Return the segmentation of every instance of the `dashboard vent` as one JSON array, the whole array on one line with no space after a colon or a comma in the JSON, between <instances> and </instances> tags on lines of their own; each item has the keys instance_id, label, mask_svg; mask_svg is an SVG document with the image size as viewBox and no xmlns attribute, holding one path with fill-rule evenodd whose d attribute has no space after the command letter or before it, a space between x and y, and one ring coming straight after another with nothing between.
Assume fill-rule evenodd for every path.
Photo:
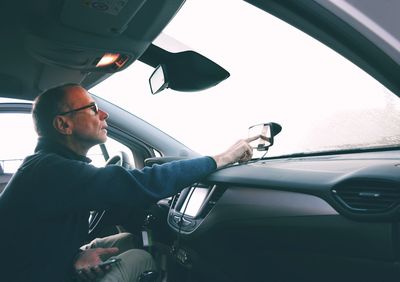
<instances>
[{"instance_id":1,"label":"dashboard vent","mask_svg":"<svg viewBox=\"0 0 400 282\"><path fill-rule=\"evenodd\" d=\"M332 189L334 196L345 206L353 211L362 212L376 213L388 211L396 206L400 203L400 188L398 183L376 180L354 180L350 181L344 182Z\"/></svg>"}]
</instances>

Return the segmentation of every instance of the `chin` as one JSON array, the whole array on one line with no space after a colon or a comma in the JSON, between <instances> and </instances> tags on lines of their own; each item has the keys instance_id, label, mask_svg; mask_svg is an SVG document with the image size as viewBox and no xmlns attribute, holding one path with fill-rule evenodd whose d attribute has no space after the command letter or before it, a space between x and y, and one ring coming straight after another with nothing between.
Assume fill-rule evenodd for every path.
<instances>
[{"instance_id":1,"label":"chin","mask_svg":"<svg viewBox=\"0 0 400 282\"><path fill-rule=\"evenodd\" d=\"M103 137L99 139L100 142L99 143L101 144L106 142L107 140L107 136Z\"/></svg>"},{"instance_id":2,"label":"chin","mask_svg":"<svg viewBox=\"0 0 400 282\"><path fill-rule=\"evenodd\" d=\"M107 135L100 135L95 139L93 139L94 146L95 145L102 144L106 142L107 140Z\"/></svg>"}]
</instances>

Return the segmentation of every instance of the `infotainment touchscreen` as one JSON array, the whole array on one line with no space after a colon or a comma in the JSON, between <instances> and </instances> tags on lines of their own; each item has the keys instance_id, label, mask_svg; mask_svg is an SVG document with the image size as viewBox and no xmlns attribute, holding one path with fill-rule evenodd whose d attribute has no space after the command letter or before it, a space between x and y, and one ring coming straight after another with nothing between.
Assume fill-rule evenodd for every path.
<instances>
[{"instance_id":1,"label":"infotainment touchscreen","mask_svg":"<svg viewBox=\"0 0 400 282\"><path fill-rule=\"evenodd\" d=\"M190 216L195 217L199 211L204 201L208 194L209 190L208 188L202 188L196 187L198 188L191 188L191 189L187 195L183 205L182 206L180 210L180 212Z\"/></svg>"}]
</instances>

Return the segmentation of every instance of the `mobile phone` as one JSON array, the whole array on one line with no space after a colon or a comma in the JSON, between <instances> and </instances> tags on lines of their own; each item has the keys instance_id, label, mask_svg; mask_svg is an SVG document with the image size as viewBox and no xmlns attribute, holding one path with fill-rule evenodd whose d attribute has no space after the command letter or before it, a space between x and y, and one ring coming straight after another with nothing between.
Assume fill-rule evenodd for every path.
<instances>
[{"instance_id":1,"label":"mobile phone","mask_svg":"<svg viewBox=\"0 0 400 282\"><path fill-rule=\"evenodd\" d=\"M114 264L119 262L120 260L121 262L121 258L112 258L110 259L109 259L99 264L98 267L103 268L106 266Z\"/></svg>"}]
</instances>

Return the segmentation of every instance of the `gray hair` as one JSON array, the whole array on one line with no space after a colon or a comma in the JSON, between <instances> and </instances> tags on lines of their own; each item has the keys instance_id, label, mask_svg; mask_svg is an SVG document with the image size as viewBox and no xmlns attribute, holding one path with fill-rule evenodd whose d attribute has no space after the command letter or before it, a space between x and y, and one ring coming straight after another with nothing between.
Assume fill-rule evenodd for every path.
<instances>
[{"instance_id":1,"label":"gray hair","mask_svg":"<svg viewBox=\"0 0 400 282\"><path fill-rule=\"evenodd\" d=\"M63 106L65 106L65 98L67 93L66 89L72 87L82 87L78 84L74 83L68 83L66 84L60 85L49 89L40 94L35 100L32 111L32 116L35 129L39 137L53 137L57 136L57 132L54 127L53 124L54 117L63 110Z\"/></svg>"}]
</instances>

